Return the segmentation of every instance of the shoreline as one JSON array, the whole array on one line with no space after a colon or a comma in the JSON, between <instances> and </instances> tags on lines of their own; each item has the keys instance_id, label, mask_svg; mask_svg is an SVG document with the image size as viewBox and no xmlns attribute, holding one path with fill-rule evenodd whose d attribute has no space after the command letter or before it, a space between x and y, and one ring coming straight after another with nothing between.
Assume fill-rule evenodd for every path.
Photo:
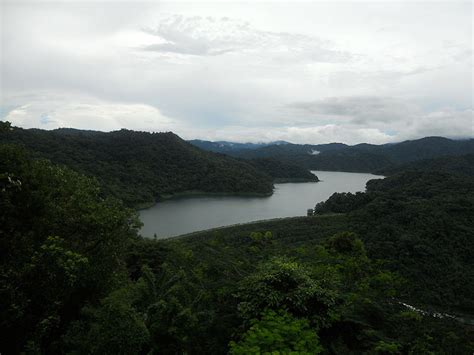
<instances>
[{"instance_id":1,"label":"shoreline","mask_svg":"<svg viewBox=\"0 0 474 355\"><path fill-rule=\"evenodd\" d=\"M236 197L268 197L272 196L274 192L263 193L251 192L208 192L197 190L192 190L190 191L184 191L171 194L164 194L159 196L156 201L152 202L146 202L139 205L135 209L138 211L147 209L152 207L156 204L164 201L184 198L197 197L219 197L223 196Z\"/></svg>"},{"instance_id":2,"label":"shoreline","mask_svg":"<svg viewBox=\"0 0 474 355\"><path fill-rule=\"evenodd\" d=\"M306 183L314 182L318 182L322 181L318 179L300 178L275 178L273 182L274 182L274 184L294 183Z\"/></svg>"}]
</instances>

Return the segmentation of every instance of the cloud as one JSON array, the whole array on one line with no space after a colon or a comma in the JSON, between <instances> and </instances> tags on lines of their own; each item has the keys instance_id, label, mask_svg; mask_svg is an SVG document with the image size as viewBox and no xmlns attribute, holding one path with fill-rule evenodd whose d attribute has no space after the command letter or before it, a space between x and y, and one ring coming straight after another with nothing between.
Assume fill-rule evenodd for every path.
<instances>
[{"instance_id":1,"label":"cloud","mask_svg":"<svg viewBox=\"0 0 474 355\"><path fill-rule=\"evenodd\" d=\"M61 3L20 1L7 1L3 6L0 118L7 116L20 126L50 128L62 126L107 130L125 128L145 130L172 130L187 138L247 140L257 141L283 139L301 143L317 143L331 141L380 143L435 134L459 137L472 135L472 5L391 3L380 6L374 4L324 3L196 4L168 2L135 4L131 2L113 4L101 1Z\"/></svg>"},{"instance_id":2,"label":"cloud","mask_svg":"<svg viewBox=\"0 0 474 355\"><path fill-rule=\"evenodd\" d=\"M349 97L330 97L313 101L292 103L287 105L288 108L293 109L307 115L322 115L327 116L336 121L341 121L348 122L359 125L367 125L379 123L389 123L394 121L411 119L416 115L420 113L420 108L413 104L399 99L388 97L366 96L353 96Z\"/></svg>"},{"instance_id":3,"label":"cloud","mask_svg":"<svg viewBox=\"0 0 474 355\"><path fill-rule=\"evenodd\" d=\"M109 131L124 128L146 131L166 131L175 130L178 126L177 122L165 116L157 109L148 105L132 103L127 104L107 102L89 97L65 96L60 96L52 94L42 94L30 99L27 104L21 105L9 111L3 119L9 121L14 125L26 128L40 128L44 129L69 128Z\"/></svg>"},{"instance_id":4,"label":"cloud","mask_svg":"<svg viewBox=\"0 0 474 355\"><path fill-rule=\"evenodd\" d=\"M236 52L251 54L260 53L282 60L287 59L293 59L306 60L312 62L323 62L334 63L350 61L352 55L346 51L334 49L334 44L327 40L323 40L315 36L310 36L292 33L265 31L254 28L247 22L227 18L171 16L160 20L158 26L145 28L144 32L156 36L161 42L141 47L143 50L161 53L172 53L184 55L209 56L223 55L227 53Z\"/></svg>"},{"instance_id":5,"label":"cloud","mask_svg":"<svg viewBox=\"0 0 474 355\"><path fill-rule=\"evenodd\" d=\"M474 137L474 112L472 108L464 109L457 109L450 107L444 108L434 111L427 112L414 102L390 97L362 96L360 97L331 97L323 99L305 102L296 102L286 106L290 109L301 113L308 118L312 117L316 120L320 119L327 120L355 131L360 130L373 133L373 139L389 141L415 138L425 136L442 136L454 138ZM376 132L383 133L377 136ZM382 132L390 132L390 134Z\"/></svg>"},{"instance_id":6,"label":"cloud","mask_svg":"<svg viewBox=\"0 0 474 355\"><path fill-rule=\"evenodd\" d=\"M407 138L417 138L423 136L441 136L453 138L474 138L474 109L456 110L449 108L432 112L417 117L412 123L412 129Z\"/></svg>"}]
</instances>

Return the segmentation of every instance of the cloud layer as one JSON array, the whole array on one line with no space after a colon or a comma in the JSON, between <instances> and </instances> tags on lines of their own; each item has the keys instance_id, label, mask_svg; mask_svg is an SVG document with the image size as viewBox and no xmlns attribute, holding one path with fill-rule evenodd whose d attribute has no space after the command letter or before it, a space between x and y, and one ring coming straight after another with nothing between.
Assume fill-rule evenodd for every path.
<instances>
[{"instance_id":1,"label":"cloud layer","mask_svg":"<svg viewBox=\"0 0 474 355\"><path fill-rule=\"evenodd\" d=\"M145 4L96 2L42 3L26 2L2 2L3 15L0 114L18 126L43 128L70 127L105 130L124 128L154 131L174 131L186 138L225 139L240 141L264 141L280 139L303 143L321 143L334 141L382 143L433 135L461 138L474 136L472 94L472 4L458 2L425 4L399 3L361 3L235 4Z\"/></svg>"}]
</instances>

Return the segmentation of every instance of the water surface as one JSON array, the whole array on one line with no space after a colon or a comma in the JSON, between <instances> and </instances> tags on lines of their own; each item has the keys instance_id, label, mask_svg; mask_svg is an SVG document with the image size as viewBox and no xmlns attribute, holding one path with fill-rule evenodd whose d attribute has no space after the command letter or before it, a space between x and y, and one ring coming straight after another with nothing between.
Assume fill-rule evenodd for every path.
<instances>
[{"instance_id":1,"label":"water surface","mask_svg":"<svg viewBox=\"0 0 474 355\"><path fill-rule=\"evenodd\" d=\"M370 174L338 172L313 171L319 178L321 182L275 184L274 195L267 197L236 197L232 196L208 197L186 197L160 202L150 208L140 211L140 218L144 225L140 233L146 237L153 237L155 233L158 238L170 237L201 230L217 227L266 219L306 215L307 208L314 208L315 204L325 200L335 192L351 192L364 191L367 180L382 177Z\"/></svg>"}]
</instances>

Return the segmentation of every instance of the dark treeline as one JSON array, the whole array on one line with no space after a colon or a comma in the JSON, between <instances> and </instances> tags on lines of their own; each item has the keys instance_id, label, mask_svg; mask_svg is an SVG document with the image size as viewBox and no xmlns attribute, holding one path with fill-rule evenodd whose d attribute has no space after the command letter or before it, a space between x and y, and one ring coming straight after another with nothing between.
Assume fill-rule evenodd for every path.
<instances>
[{"instance_id":1,"label":"dark treeline","mask_svg":"<svg viewBox=\"0 0 474 355\"><path fill-rule=\"evenodd\" d=\"M49 159L54 163L65 165L81 173L97 178L105 194L121 199L129 206L138 206L152 203L161 196L182 192L193 191L216 193L271 194L273 189L272 178L256 169L252 165L224 155L203 151L184 141L172 133L151 133L122 130L109 133L68 129L60 129L51 131L15 128L9 132L0 133L0 143L12 143L21 145L33 152L36 157Z\"/></svg>"},{"instance_id":2,"label":"dark treeline","mask_svg":"<svg viewBox=\"0 0 474 355\"><path fill-rule=\"evenodd\" d=\"M468 176L474 176L474 154L468 154L464 155L440 157L440 158L425 159L413 162L394 166L376 171L377 174L386 176L395 174L399 172L408 171L444 172L452 174Z\"/></svg>"},{"instance_id":3,"label":"dark treeline","mask_svg":"<svg viewBox=\"0 0 474 355\"><path fill-rule=\"evenodd\" d=\"M283 162L283 161L271 158L258 158L254 159L244 160L244 161L250 164L260 171L265 173L273 178L274 182L278 183L291 182L315 182L319 181L318 177L313 174L308 170L297 165L289 163Z\"/></svg>"},{"instance_id":4,"label":"dark treeline","mask_svg":"<svg viewBox=\"0 0 474 355\"><path fill-rule=\"evenodd\" d=\"M276 144L250 149L240 149L226 150L221 152L234 156L248 159L261 158L272 158L298 165L306 169L313 170L366 172L374 172L378 170L390 168L418 160L469 154L474 154L474 139L464 140L455 140L439 137L428 137L420 139L393 144L374 145L370 144L360 144L352 146L338 143L316 145L284 144ZM212 146L212 150L219 151L219 146ZM210 145L202 145L205 150Z\"/></svg>"},{"instance_id":5,"label":"dark treeline","mask_svg":"<svg viewBox=\"0 0 474 355\"><path fill-rule=\"evenodd\" d=\"M404 288L405 295L410 301L437 309L474 316L474 261L471 254L474 249L474 223L472 217L474 213L474 181L471 176L432 171L408 171L396 174L385 179L368 181L366 193L336 193L326 201L316 205L315 211L320 214L331 213L347 213L347 217L352 230L362 236L370 256L385 260L390 269L397 271L409 281Z\"/></svg>"},{"instance_id":6,"label":"dark treeline","mask_svg":"<svg viewBox=\"0 0 474 355\"><path fill-rule=\"evenodd\" d=\"M278 141L266 143L239 143L224 141L218 141L214 142L202 140L195 139L193 140L189 140L188 142L204 150L227 154L227 153L234 152L246 149L255 149L271 145L288 144L284 141Z\"/></svg>"},{"instance_id":7,"label":"dark treeline","mask_svg":"<svg viewBox=\"0 0 474 355\"><path fill-rule=\"evenodd\" d=\"M408 354L472 354L474 327L449 317L439 318L429 315L430 310L459 314L467 318L472 315L473 183L468 178L447 173L405 172L369 183L367 194L336 195L317 207L319 215L252 224L161 241L143 239L137 235L139 224L134 211L124 207L122 202L101 192L99 183L66 167L42 160L19 146L1 144L0 149L0 325L2 353L147 354L244 354L272 352L310 354ZM403 302L428 311L421 313L406 307Z\"/></svg>"}]
</instances>

